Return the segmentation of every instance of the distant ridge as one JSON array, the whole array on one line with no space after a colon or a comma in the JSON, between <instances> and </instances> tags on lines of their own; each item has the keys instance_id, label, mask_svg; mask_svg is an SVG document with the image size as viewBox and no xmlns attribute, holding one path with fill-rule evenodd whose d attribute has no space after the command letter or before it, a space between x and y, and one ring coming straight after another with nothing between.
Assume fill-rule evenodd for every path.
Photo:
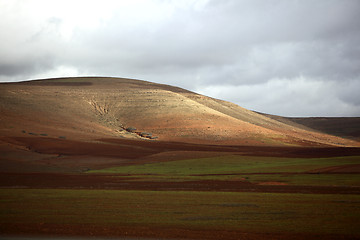
<instances>
[{"instance_id":1,"label":"distant ridge","mask_svg":"<svg viewBox=\"0 0 360 240\"><path fill-rule=\"evenodd\" d=\"M360 117L285 117L268 114L259 113L273 119L284 123L289 125L293 125L306 130L311 131L315 131L348 139L354 140L360 142Z\"/></svg>"},{"instance_id":2,"label":"distant ridge","mask_svg":"<svg viewBox=\"0 0 360 240\"><path fill-rule=\"evenodd\" d=\"M284 120L273 116L261 114L245 109L235 104L201 95L178 87L139 80L120 78L92 77L80 77L76 78L61 78L0 84L0 103L1 123L0 132L1 136L23 136L30 133L50 137L63 137L69 139L85 139L90 141L102 138L124 138L157 141L173 141L199 143L272 146L359 146L359 142L326 134L331 132L321 132L312 130L304 121L293 119Z\"/></svg>"}]
</instances>

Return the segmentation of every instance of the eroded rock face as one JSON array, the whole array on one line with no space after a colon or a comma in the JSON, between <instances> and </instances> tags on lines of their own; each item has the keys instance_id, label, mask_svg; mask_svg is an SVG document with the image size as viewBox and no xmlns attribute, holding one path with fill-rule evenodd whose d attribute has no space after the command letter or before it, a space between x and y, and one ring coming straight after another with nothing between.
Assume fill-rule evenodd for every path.
<instances>
[{"instance_id":1,"label":"eroded rock face","mask_svg":"<svg viewBox=\"0 0 360 240\"><path fill-rule=\"evenodd\" d=\"M117 137L171 141L214 143L218 144L227 143L243 145L282 145L286 144L299 145L356 145L357 143L317 132L313 132L292 124L278 121L267 116L250 111L234 104L200 95L180 88L137 80L114 78L62 78L28 82L0 84L1 135L5 136L16 132L21 135L21 131L46 134L50 137L64 136L68 139L93 139L111 137Z\"/></svg>"}]
</instances>

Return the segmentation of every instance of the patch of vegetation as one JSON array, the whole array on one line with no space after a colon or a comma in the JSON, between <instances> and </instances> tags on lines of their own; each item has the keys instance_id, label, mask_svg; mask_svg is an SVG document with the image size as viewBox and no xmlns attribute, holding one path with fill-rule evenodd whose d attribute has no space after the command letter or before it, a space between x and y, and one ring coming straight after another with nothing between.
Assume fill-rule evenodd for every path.
<instances>
[{"instance_id":1,"label":"patch of vegetation","mask_svg":"<svg viewBox=\"0 0 360 240\"><path fill-rule=\"evenodd\" d=\"M197 176L181 176L159 175L132 175L128 176L128 181L143 181L166 182L175 182L198 181L214 180L227 181L233 181L254 183L257 184L267 182L276 182L283 183L287 185L314 186L360 186L360 174L253 174L249 175L244 174L240 175L219 175Z\"/></svg>"},{"instance_id":2,"label":"patch of vegetation","mask_svg":"<svg viewBox=\"0 0 360 240\"><path fill-rule=\"evenodd\" d=\"M329 186L360 186L360 174L313 174L308 171L329 167L351 164L360 164L360 156L324 158L286 158L233 156L226 156L196 159L172 161L139 165L123 166L88 171L88 173L132 174L130 175L136 179L128 179L131 181L171 181L176 182L202 180L218 180L235 181L255 183L272 182L278 182L290 185Z\"/></svg>"},{"instance_id":3,"label":"patch of vegetation","mask_svg":"<svg viewBox=\"0 0 360 240\"><path fill-rule=\"evenodd\" d=\"M134 127L129 127L125 129L126 131L131 132L135 132L137 129Z\"/></svg>"},{"instance_id":4,"label":"patch of vegetation","mask_svg":"<svg viewBox=\"0 0 360 240\"><path fill-rule=\"evenodd\" d=\"M88 190L29 189L0 189L0 224L13 223L21 224L34 223L68 224L73 225L84 224L100 226L125 226L178 227L192 229L209 229L234 230L265 233L301 233L324 234L340 234L360 236L360 230L356 223L360 222L360 195L282 194L257 193L203 192L149 191Z\"/></svg>"},{"instance_id":5,"label":"patch of vegetation","mask_svg":"<svg viewBox=\"0 0 360 240\"><path fill-rule=\"evenodd\" d=\"M180 175L184 176L189 175L212 174L227 174L250 173L273 173L290 172L297 173L333 166L339 166L347 164L360 164L360 156L323 158L286 158L264 157L255 157L232 155L234 156L225 156L206 158L182 160L138 165L115 167L92 171L90 172L102 173L155 174L176 175Z\"/></svg>"}]
</instances>

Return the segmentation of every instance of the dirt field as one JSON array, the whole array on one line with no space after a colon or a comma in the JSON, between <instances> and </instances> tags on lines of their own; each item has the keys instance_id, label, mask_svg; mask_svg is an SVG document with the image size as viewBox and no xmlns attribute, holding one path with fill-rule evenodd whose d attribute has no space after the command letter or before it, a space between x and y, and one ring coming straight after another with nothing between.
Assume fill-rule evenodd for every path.
<instances>
[{"instance_id":1,"label":"dirt field","mask_svg":"<svg viewBox=\"0 0 360 240\"><path fill-rule=\"evenodd\" d=\"M265 184L254 184L246 182L238 181L205 180L177 182L167 181L145 181L137 175L134 176L130 175L122 176L118 174L89 174L62 174L40 173L2 173L0 177L0 187L5 188L28 188L39 189L43 188L48 189L102 189L125 190L136 190L175 191L204 191L227 192L253 192L276 193L301 193L324 194L360 194L360 186L297 186L281 184L274 182L269 182ZM139 179L141 181L133 181Z\"/></svg>"}]
</instances>

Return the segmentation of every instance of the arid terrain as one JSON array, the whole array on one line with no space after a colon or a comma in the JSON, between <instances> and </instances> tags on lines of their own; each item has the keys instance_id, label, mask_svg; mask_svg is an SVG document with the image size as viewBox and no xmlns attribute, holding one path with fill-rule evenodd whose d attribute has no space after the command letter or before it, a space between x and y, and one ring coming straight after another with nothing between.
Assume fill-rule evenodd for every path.
<instances>
[{"instance_id":1,"label":"arid terrain","mask_svg":"<svg viewBox=\"0 0 360 240\"><path fill-rule=\"evenodd\" d=\"M360 130L360 118L287 118L250 111L232 103L204 96L176 87L130 79L90 78L64 78L0 84L0 237L70 237L183 239L360 239Z\"/></svg>"}]
</instances>

